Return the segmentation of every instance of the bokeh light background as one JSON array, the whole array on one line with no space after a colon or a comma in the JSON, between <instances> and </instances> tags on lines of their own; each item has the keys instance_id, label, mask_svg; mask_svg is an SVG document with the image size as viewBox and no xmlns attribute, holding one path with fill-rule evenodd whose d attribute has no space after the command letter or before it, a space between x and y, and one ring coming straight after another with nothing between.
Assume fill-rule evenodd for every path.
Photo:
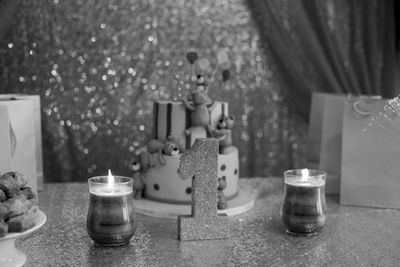
<instances>
[{"instance_id":1,"label":"bokeh light background","mask_svg":"<svg viewBox=\"0 0 400 267\"><path fill-rule=\"evenodd\" d=\"M252 20L250 12L244 1L236 0L210 1L195 0L191 1L162 1L134 0L130 1L80 0L29 1L24 0L6 37L0 41L0 92L37 94L41 95L45 181L84 181L91 176L105 174L108 168L116 174L129 175L128 161L135 158L152 134L152 100L161 98L176 99L188 92L190 66L185 57L187 51L194 50L211 61L211 66L215 68L217 52L224 48L229 53L231 78L227 83L221 85L220 71L210 89L210 95L215 99L228 101L230 113L235 115L234 142L240 151L240 177L281 175L282 171L303 164L306 123L298 120L283 97L285 88L280 86L275 74L274 67L263 54L260 44L259 34Z\"/></svg>"}]
</instances>

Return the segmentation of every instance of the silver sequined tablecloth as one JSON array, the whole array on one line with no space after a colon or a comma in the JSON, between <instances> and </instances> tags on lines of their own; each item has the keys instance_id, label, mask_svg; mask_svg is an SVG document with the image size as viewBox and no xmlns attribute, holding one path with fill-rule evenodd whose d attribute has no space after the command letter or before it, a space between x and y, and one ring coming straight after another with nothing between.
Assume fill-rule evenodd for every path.
<instances>
[{"instance_id":1,"label":"silver sequined tablecloth","mask_svg":"<svg viewBox=\"0 0 400 267\"><path fill-rule=\"evenodd\" d=\"M225 240L180 242L177 238L177 220L156 218L138 215L139 225L136 233L129 245L117 248L96 248L87 234L85 224L89 195L87 185L82 183L46 184L45 190L39 194L41 209L47 214L47 222L41 229L17 241L17 246L25 251L28 258L25 266L398 266L400 262L399 246L400 242L400 211L396 210L353 207L339 205L337 197L327 196L328 213L326 225L320 235L309 237L294 237L286 234L279 218L279 209L283 191L282 178L255 179L241 179L240 184L241 188L248 187L258 191L255 207L247 213L231 217L231 238Z\"/></svg>"}]
</instances>

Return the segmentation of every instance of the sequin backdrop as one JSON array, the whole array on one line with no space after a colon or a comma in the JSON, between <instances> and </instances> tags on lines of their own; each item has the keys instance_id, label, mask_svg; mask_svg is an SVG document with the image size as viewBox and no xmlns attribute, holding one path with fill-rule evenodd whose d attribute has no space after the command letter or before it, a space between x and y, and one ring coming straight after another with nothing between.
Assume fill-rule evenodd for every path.
<instances>
[{"instance_id":1,"label":"sequin backdrop","mask_svg":"<svg viewBox=\"0 0 400 267\"><path fill-rule=\"evenodd\" d=\"M215 67L216 53L221 49L226 48L230 58L231 79L222 87L218 80L211 85L210 94L214 99L228 100L230 113L235 115L234 144L240 148L241 177L280 175L282 171L302 162L305 124L294 120L283 100L282 90L274 79L274 68L263 54L259 44L259 35L253 23L250 12L244 2L239 0L209 1L147 1L102 1L88 0L54 1L23 1L19 11L8 34L0 43L0 93L18 93L40 94L42 103L42 115L45 181L84 181L90 176L104 174L109 167L115 174L129 175L128 162L135 157L152 134L152 100L159 98L176 99L187 91L190 67L185 58L185 53L190 49L195 49L201 57L207 57Z\"/></svg>"}]
</instances>

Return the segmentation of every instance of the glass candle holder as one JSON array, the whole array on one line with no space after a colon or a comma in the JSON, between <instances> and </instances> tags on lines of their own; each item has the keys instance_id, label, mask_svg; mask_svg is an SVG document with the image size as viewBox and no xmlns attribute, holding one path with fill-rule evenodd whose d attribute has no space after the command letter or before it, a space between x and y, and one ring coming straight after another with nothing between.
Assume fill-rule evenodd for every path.
<instances>
[{"instance_id":1,"label":"glass candle holder","mask_svg":"<svg viewBox=\"0 0 400 267\"><path fill-rule=\"evenodd\" d=\"M289 170L284 172L284 194L281 209L281 216L287 232L291 234L304 235L316 234L323 228L326 218L325 183L326 179L326 172L317 170L299 169Z\"/></svg>"},{"instance_id":2,"label":"glass candle holder","mask_svg":"<svg viewBox=\"0 0 400 267\"><path fill-rule=\"evenodd\" d=\"M134 212L133 199L133 192L132 188L133 182L133 178L118 176L113 177L114 183L110 184L107 176L99 176L88 179L89 187L90 199L87 217L87 230L89 235L94 241L97 246L118 246L128 244L136 229L137 225Z\"/></svg>"}]
</instances>

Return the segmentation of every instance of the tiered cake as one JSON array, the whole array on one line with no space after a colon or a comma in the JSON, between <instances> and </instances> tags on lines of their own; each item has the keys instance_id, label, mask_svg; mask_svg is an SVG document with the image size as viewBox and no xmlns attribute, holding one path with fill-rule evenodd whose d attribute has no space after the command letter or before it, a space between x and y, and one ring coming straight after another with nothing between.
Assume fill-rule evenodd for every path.
<instances>
[{"instance_id":1,"label":"tiered cake","mask_svg":"<svg viewBox=\"0 0 400 267\"><path fill-rule=\"evenodd\" d=\"M192 146L196 138L203 138L210 137L219 139L218 174L216 184L218 191L218 209L228 209L228 200L233 199L238 195L239 163L239 157L237 148L233 146L231 129L234 123L234 117L229 115L228 103L224 102L214 101L209 97L208 92L217 72L218 66L222 66L229 60L225 51L220 51L217 55L217 64L212 73L209 84L204 75L195 75L195 60L201 73L210 73L210 63L205 57L197 60L197 52L188 52L187 57L192 69L191 77L194 84L187 94L178 101L158 101L154 102L153 121L153 139L148 142L146 151L141 154L141 167L136 163L132 167L137 183L133 190L140 191L134 195L140 198L144 190L144 198L162 203L179 204L190 204L192 197L192 181L180 179L178 173L180 158L183 152ZM220 87L228 80L230 75L229 70L224 69L219 83Z\"/></svg>"},{"instance_id":2,"label":"tiered cake","mask_svg":"<svg viewBox=\"0 0 400 267\"><path fill-rule=\"evenodd\" d=\"M191 180L181 180L178 175L179 160L182 152L193 144L196 138L203 138L208 136L207 129L201 126L194 126L191 122L194 112L186 108L183 102L161 101L154 102L154 139L166 144L171 143L170 140L174 140L180 153L167 153L164 148L158 155L154 153L151 155L154 165L149 167L144 173L145 179L145 198L168 203L181 204L189 204L191 200ZM218 159L218 178L223 178L226 182L226 187L223 191L225 196L228 200L236 196L238 192L239 166L238 149L230 145L224 146L224 138L232 138L222 134L220 152ZM207 107L210 116L209 131L213 137L213 133L221 135L221 124L227 118L233 119L228 114L228 103L224 102L215 102ZM190 132L186 131L190 128Z\"/></svg>"}]
</instances>

